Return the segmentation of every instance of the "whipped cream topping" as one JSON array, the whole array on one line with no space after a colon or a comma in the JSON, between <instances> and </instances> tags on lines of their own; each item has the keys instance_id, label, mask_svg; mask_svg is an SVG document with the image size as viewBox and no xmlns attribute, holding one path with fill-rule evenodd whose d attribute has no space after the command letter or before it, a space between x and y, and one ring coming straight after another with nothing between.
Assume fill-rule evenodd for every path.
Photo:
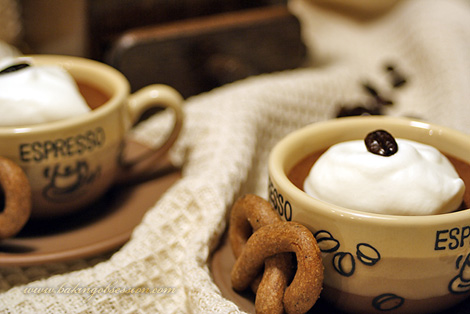
<instances>
[{"instance_id":1,"label":"whipped cream topping","mask_svg":"<svg viewBox=\"0 0 470 314\"><path fill-rule=\"evenodd\" d=\"M386 157L373 154L367 151L364 141L358 140L340 143L332 146L316 161L304 183L304 189L306 193L321 200L347 208L374 213L396 215L431 215L454 211L461 205L465 188L464 183L457 173L450 161L434 147L405 139L396 139L399 149L394 155Z\"/></svg>"},{"instance_id":2,"label":"whipped cream topping","mask_svg":"<svg viewBox=\"0 0 470 314\"><path fill-rule=\"evenodd\" d=\"M17 64L28 63L32 65L16 71L0 73L0 126L16 126L36 124L54 121L76 116L87 112L91 110L80 93L75 82L69 73L64 69L58 66L40 65L42 66L31 64L31 59L18 57L20 58L5 58L0 61L0 71Z\"/></svg>"}]
</instances>

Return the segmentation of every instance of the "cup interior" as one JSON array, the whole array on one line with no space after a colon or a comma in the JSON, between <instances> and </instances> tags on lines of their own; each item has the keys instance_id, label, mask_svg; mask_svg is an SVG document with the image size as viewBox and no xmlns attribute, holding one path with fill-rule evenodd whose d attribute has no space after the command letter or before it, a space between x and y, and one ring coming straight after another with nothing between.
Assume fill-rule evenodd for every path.
<instances>
[{"instance_id":1,"label":"cup interior","mask_svg":"<svg viewBox=\"0 0 470 314\"><path fill-rule=\"evenodd\" d=\"M447 214L423 216L402 216L366 213L323 202L308 195L303 191L295 186L287 177L288 172L301 160L314 152L324 150L334 144L349 140L362 139L370 132L377 129L384 129L392 133L395 138L405 138L433 146L442 152L470 164L470 136L450 128L413 119L379 116L377 117L353 117L341 118L317 123L307 126L288 135L275 146L271 152L269 160L269 171L271 180L275 180L283 191L289 191L293 198L297 199L305 204L315 203L315 206L341 213L348 216L355 216L359 215L364 219L386 220L395 223L399 220L402 224L414 224L420 220L436 220L436 223L442 222L442 219L459 219L456 217L444 217L448 215L453 216L461 214L461 211Z\"/></svg>"},{"instance_id":2,"label":"cup interior","mask_svg":"<svg viewBox=\"0 0 470 314\"><path fill-rule=\"evenodd\" d=\"M94 119L98 119L106 115L111 111L116 110L122 103L129 93L130 89L130 85L124 75L112 67L97 61L79 57L55 55L31 55L24 58L30 58L35 65L57 65L62 67L69 72L77 83L81 82L98 90L106 96L107 101L98 108L89 112L89 114L41 124L16 127L10 127L0 126L0 135L29 132L42 132L62 129L67 126L74 126Z\"/></svg>"}]
</instances>

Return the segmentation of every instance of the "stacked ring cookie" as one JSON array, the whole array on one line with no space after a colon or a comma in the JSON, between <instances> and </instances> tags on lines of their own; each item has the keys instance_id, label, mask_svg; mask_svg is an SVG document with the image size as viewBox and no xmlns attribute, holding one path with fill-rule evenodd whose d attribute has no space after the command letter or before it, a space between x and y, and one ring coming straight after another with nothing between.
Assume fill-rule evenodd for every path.
<instances>
[{"instance_id":1,"label":"stacked ring cookie","mask_svg":"<svg viewBox=\"0 0 470 314\"><path fill-rule=\"evenodd\" d=\"M256 313L294 313L298 314L307 312L315 303L321 293L323 278L323 267L319 249L315 239L310 231L305 227L297 223L282 221L267 201L255 195L250 194L242 197L236 201L232 208L229 230L229 238L236 261L231 274L232 285L235 290L245 290L251 285L256 294L255 307Z\"/></svg>"},{"instance_id":2,"label":"stacked ring cookie","mask_svg":"<svg viewBox=\"0 0 470 314\"><path fill-rule=\"evenodd\" d=\"M31 189L28 179L22 169L14 162L4 157L0 157L0 183L4 198L4 206L3 210L0 214L0 239L4 239L12 236L18 233L23 227L29 218L32 206L31 201Z\"/></svg>"}]
</instances>

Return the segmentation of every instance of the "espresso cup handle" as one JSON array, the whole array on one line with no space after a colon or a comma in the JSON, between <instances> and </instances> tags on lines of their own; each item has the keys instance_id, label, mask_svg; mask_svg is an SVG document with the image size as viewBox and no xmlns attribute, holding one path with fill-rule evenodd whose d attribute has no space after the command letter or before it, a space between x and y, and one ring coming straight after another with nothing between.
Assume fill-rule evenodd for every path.
<instances>
[{"instance_id":1,"label":"espresso cup handle","mask_svg":"<svg viewBox=\"0 0 470 314\"><path fill-rule=\"evenodd\" d=\"M160 84L152 84L141 89L130 95L128 101L128 108L131 118L132 123L136 123L147 110L154 108L169 108L173 110L174 114L174 124L171 132L160 146L155 148L139 149L138 153L134 152L126 153L126 149L129 150L128 146L133 146L129 141L124 141L124 146L121 153L120 163L123 169L119 182L137 176L149 167L149 161L154 161L159 159L169 150L176 140L181 130L183 122L183 112L182 108L183 98L176 90L169 86Z\"/></svg>"}]
</instances>

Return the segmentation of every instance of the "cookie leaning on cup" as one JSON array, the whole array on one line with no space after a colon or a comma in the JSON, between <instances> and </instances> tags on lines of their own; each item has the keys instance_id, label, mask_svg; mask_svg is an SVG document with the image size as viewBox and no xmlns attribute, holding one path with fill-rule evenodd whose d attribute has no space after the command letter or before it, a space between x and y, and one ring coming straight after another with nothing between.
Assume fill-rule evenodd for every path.
<instances>
[{"instance_id":1,"label":"cookie leaning on cup","mask_svg":"<svg viewBox=\"0 0 470 314\"><path fill-rule=\"evenodd\" d=\"M15 235L24 227L30 216L32 204L31 197L31 190L29 182L23 170L14 162L4 157L0 157L0 183L4 199L4 206L3 210L0 214L0 239L4 239Z\"/></svg>"},{"instance_id":2,"label":"cookie leaning on cup","mask_svg":"<svg viewBox=\"0 0 470 314\"><path fill-rule=\"evenodd\" d=\"M256 313L294 313L299 314L307 312L315 303L319 296L322 289L323 275L323 267L319 249L315 239L307 228L297 223L281 221L268 202L258 196L249 194L237 200L233 206L231 214L229 230L229 238L234 254L237 259L231 274L232 285L235 290L243 290L258 280L259 273L263 274L259 284L254 286L254 290L256 294L255 307ZM295 253L297 260L297 272L294 268L294 263L291 252ZM249 235L250 228L254 229L253 234ZM292 279L292 273L296 273Z\"/></svg>"},{"instance_id":3,"label":"cookie leaning on cup","mask_svg":"<svg viewBox=\"0 0 470 314\"><path fill-rule=\"evenodd\" d=\"M283 298L284 292L295 271L293 256L289 253L281 253L266 259L264 267L264 272L251 281L250 285L252 290L256 294L255 307L257 313L266 313L275 314L284 312ZM273 211L271 205L265 200L255 195L249 194L238 199L232 207L230 219L229 232L229 240L234 256L238 259L242 253L247 241L253 232L266 225L276 223L281 221L280 217Z\"/></svg>"}]
</instances>

